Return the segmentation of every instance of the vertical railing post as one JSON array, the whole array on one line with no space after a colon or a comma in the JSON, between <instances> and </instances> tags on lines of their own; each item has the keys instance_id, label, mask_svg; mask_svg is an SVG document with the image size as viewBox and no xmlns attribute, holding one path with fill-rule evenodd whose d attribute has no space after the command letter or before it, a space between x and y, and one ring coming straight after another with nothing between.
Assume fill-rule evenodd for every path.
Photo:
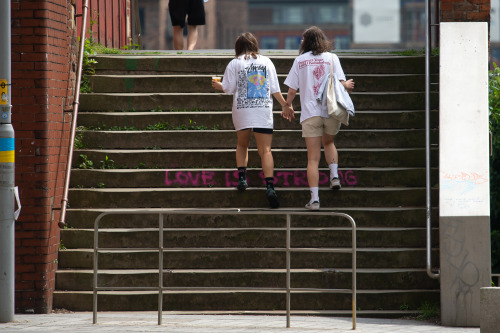
<instances>
[{"instance_id":1,"label":"vertical railing post","mask_svg":"<svg viewBox=\"0 0 500 333\"><path fill-rule=\"evenodd\" d=\"M163 251L164 247L163 226L163 214L159 212L159 254L158 252L159 260L159 278L158 285L159 289L158 296L158 325L162 325L162 319L163 297Z\"/></svg>"},{"instance_id":2,"label":"vertical railing post","mask_svg":"<svg viewBox=\"0 0 500 333\"><path fill-rule=\"evenodd\" d=\"M431 173L430 152L431 148L430 135L430 64L431 42L431 27L430 0L426 0L425 10L426 16L426 30L425 37L426 35L425 52L425 131L426 145L425 149L426 163L426 237L426 268L428 276L435 279L439 278L439 274L432 273L432 229L431 216L432 212L431 191Z\"/></svg>"},{"instance_id":3,"label":"vertical railing post","mask_svg":"<svg viewBox=\"0 0 500 333\"><path fill-rule=\"evenodd\" d=\"M286 327L290 329L290 323L291 301L291 244L291 217L289 213L286 216L286 317L287 315L286 323Z\"/></svg>"}]
</instances>

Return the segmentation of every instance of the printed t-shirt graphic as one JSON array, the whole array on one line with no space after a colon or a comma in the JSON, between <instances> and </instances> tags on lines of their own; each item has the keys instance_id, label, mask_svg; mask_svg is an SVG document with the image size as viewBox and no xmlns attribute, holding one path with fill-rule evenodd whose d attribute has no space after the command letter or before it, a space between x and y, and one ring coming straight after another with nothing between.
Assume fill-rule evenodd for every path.
<instances>
[{"instance_id":1,"label":"printed t-shirt graphic","mask_svg":"<svg viewBox=\"0 0 500 333\"><path fill-rule=\"evenodd\" d=\"M239 73L239 85L238 83L239 90L237 108L256 108L269 107L269 103L271 102L269 91L269 85L267 72L267 68L265 65L255 64L251 64Z\"/></svg>"}]
</instances>

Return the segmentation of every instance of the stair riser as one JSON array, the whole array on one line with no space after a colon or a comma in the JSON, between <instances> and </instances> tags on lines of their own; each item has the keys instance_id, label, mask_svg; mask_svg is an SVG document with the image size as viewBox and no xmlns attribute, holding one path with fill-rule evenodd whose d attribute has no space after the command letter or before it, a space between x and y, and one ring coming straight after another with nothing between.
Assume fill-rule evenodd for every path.
<instances>
[{"instance_id":1,"label":"stair riser","mask_svg":"<svg viewBox=\"0 0 500 333\"><path fill-rule=\"evenodd\" d=\"M163 274L163 285L171 287L246 287L269 288L280 288L286 285L286 273L268 272L249 272L233 273L229 272L219 273L181 272L171 271ZM356 273L358 290L383 290L389 286L394 290L439 289L439 282L429 278L424 270L416 272L407 272L387 273L383 272L371 273ZM329 272L291 273L291 286L295 288L350 289L352 285L352 273L348 272L331 271ZM142 273L131 272L126 274L99 273L98 282L100 287L158 287L158 272ZM56 290L92 291L93 286L93 273L77 273L60 271L56 275Z\"/></svg>"},{"instance_id":2,"label":"stair riser","mask_svg":"<svg viewBox=\"0 0 500 333\"><path fill-rule=\"evenodd\" d=\"M286 248L286 231L173 231L164 233L164 247L169 248L247 248ZM359 230L356 235L358 248L372 248L379 247L390 248L413 247L426 247L425 229L402 229L387 231L373 231ZM338 247L349 248L352 243L352 232L346 231L334 230L330 231L291 231L291 248L307 248ZM132 233L115 231L111 232L99 232L99 248L153 248L159 245L158 231L141 231L137 230ZM93 248L94 240L94 231L83 230L69 231L61 230L61 238L66 248L80 249ZM434 242L433 246L438 246L438 234L433 234L432 238Z\"/></svg>"},{"instance_id":3,"label":"stair riser","mask_svg":"<svg viewBox=\"0 0 500 333\"><path fill-rule=\"evenodd\" d=\"M241 293L199 294L166 294L163 298L163 309L170 311L181 311L204 310L209 311L224 310L228 311L235 310L263 310L267 311L280 310L285 310L285 294L257 293ZM432 291L361 294L357 295L357 308L363 310L399 309L404 304L409 304L416 309L426 302L432 304L439 303L439 291ZM291 310L352 310L352 294L327 294L291 294ZM158 297L155 293L148 295L109 295L103 294L98 296L98 311L157 311ZM92 311L92 293L82 293L68 294L54 293L54 307L67 309L73 311Z\"/></svg>"},{"instance_id":4,"label":"stair riser","mask_svg":"<svg viewBox=\"0 0 500 333\"><path fill-rule=\"evenodd\" d=\"M284 227L284 215L248 215L243 219L236 215L182 215L164 215L164 227L178 227L190 228L202 226L209 228L226 228L235 226L244 227ZM352 216L359 228L365 227L406 228L426 228L426 219L425 208L403 209L398 210L382 209L378 210L372 209L362 210L342 207L341 212ZM159 214L137 214L115 215L111 214L103 217L100 224L101 228L156 228L159 223ZM346 218L326 216L316 216L312 214L298 218L291 217L291 227L308 227L315 226L319 227L330 226L344 227L350 225ZM79 210L68 208L66 221L71 228L78 228L89 229L93 228L95 219L106 210ZM431 218L433 229L438 226L438 210L434 208L431 212Z\"/></svg>"},{"instance_id":5,"label":"stair riser","mask_svg":"<svg viewBox=\"0 0 500 333\"><path fill-rule=\"evenodd\" d=\"M233 182L237 180L238 175L236 169L226 169L222 170L214 169L203 170L199 169L186 169L135 171L129 170L124 171L116 170L107 171L99 170L72 169L70 187L98 187L100 183L107 188L128 188L132 187L143 188L155 188L174 187L191 188L200 187L204 188L211 187L233 187ZM394 186L415 187L425 187L425 169L403 169L377 170L357 169L351 170L339 169L339 178L342 186L375 187L390 187ZM307 172L303 169L276 169L274 173L275 177L275 187L304 187L303 180ZM264 177L261 169L251 169L246 172L250 186L258 187L265 183ZM320 186L328 186L330 171L326 169L320 169ZM438 184L437 170L433 170L430 184Z\"/></svg>"},{"instance_id":6,"label":"stair riser","mask_svg":"<svg viewBox=\"0 0 500 333\"><path fill-rule=\"evenodd\" d=\"M81 94L80 107L82 111L107 111L111 110L120 111L147 111L156 109L160 109L166 111L230 111L232 107L232 96L221 94L207 94L203 95L197 94L105 94L98 93L94 94ZM353 93L351 97L357 111L384 110L420 110L425 109L425 97L423 92L410 92L408 93ZM437 94L433 93L431 97L431 109L437 108L438 104ZM300 97L298 96L294 101L294 109L300 110ZM278 102L274 104L274 110L282 110Z\"/></svg>"},{"instance_id":7,"label":"stair riser","mask_svg":"<svg viewBox=\"0 0 500 333\"><path fill-rule=\"evenodd\" d=\"M216 191L210 190L206 191L185 189L181 190L141 190L131 191L88 189L71 190L69 194L69 201L73 208L194 208L269 208L264 188L261 189L248 189L243 193L233 189L221 189ZM425 205L425 189L407 189L403 190L393 189L381 191L369 189L343 189L337 192L322 187L319 194L321 202L323 208L347 207L351 206L360 207L385 207L389 206L402 207L413 207ZM282 208L292 208L303 207L310 199L309 189L277 189ZM437 204L437 197L433 201L433 205Z\"/></svg>"},{"instance_id":8,"label":"stair riser","mask_svg":"<svg viewBox=\"0 0 500 333\"><path fill-rule=\"evenodd\" d=\"M198 130L200 131L111 131L107 132L97 131L80 131L81 141L84 147L91 148L99 147L103 149L144 149L146 145L160 149L179 149L186 148L190 149L231 148L236 145L237 137L235 132L228 130L224 131L220 130L214 131ZM418 148L425 145L425 130L377 131L355 131L347 130L341 132L335 139L336 146L344 148L383 148L387 147L398 148ZM272 138L272 148L305 148L305 142L300 131L274 131ZM438 143L438 133L434 131L432 137L432 142ZM256 148L255 140L252 135L250 147Z\"/></svg>"},{"instance_id":9,"label":"stair riser","mask_svg":"<svg viewBox=\"0 0 500 333\"><path fill-rule=\"evenodd\" d=\"M159 56L141 56L140 58L127 56L123 57L115 56L98 56L94 57L97 61L95 68L97 74L140 74L145 75L162 73L167 74L185 73L207 74L211 75L216 74L222 75L224 70L229 62L235 57L231 55L226 56L208 57L201 57L197 58L178 56L180 57L172 56L165 57ZM425 58L420 56L416 57L370 56L363 58L359 56L349 56L338 54L344 71L347 75L356 74L398 74L402 73L413 74L421 74L425 72ZM287 74L292 66L296 56L270 56L278 74ZM437 73L439 70L439 58L434 56L431 60L431 73Z\"/></svg>"},{"instance_id":10,"label":"stair riser","mask_svg":"<svg viewBox=\"0 0 500 333\"><path fill-rule=\"evenodd\" d=\"M151 150L147 151L91 150L75 150L73 161L73 168L78 168L82 160L79 155L86 155L88 160L93 161L95 168L99 168L106 157L114 161L116 168L136 169L134 168L153 169L203 168L230 168L235 167L235 151L226 150L222 151L213 150L179 151L173 151ZM345 169L365 167L425 167L425 149L379 150L349 150L339 149L340 166ZM275 168L307 168L307 150L286 151L277 149L272 151ZM248 168L260 168L260 157L255 149L250 149L249 154ZM431 153L431 166L436 168L438 161L438 152L434 150ZM320 165L327 166L322 155Z\"/></svg>"},{"instance_id":11,"label":"stair riser","mask_svg":"<svg viewBox=\"0 0 500 333\"><path fill-rule=\"evenodd\" d=\"M189 93L195 91L201 93L212 93L216 92L211 85L211 75L183 76L168 76L167 77L157 76L153 77L149 76L97 76L91 77L91 83L93 91L103 93ZM356 92L404 91L424 91L425 85L425 76L420 74L412 75L349 75L348 78L354 80L356 85ZM286 80L286 75L279 75L281 93L287 92L289 87L282 83Z\"/></svg>"},{"instance_id":12,"label":"stair riser","mask_svg":"<svg viewBox=\"0 0 500 333\"><path fill-rule=\"evenodd\" d=\"M204 125L207 129L215 128L222 130L234 130L234 127L230 111L224 112L146 112L117 113L83 112L78 114L78 122L79 126L84 126L88 128L101 128L106 129L114 126L121 127L128 127L133 126L139 130L144 130L147 126L162 123L167 123L173 128L177 128L180 126ZM350 117L349 126L343 126L341 129L343 135L344 130L363 129L394 129L423 128L425 125L425 115L423 111L365 112L357 112L356 117ZM301 130L301 126L299 122L300 112L295 113L296 119L290 123L282 120L280 112L274 112L274 128L277 130ZM431 112L430 128L436 128L438 124L438 111Z\"/></svg>"}]
</instances>

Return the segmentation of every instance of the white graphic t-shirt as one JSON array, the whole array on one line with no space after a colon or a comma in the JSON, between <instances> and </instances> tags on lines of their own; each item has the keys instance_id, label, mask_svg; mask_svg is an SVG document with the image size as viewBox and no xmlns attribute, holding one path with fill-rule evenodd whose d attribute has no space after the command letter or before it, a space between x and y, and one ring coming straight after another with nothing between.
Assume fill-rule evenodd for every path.
<instances>
[{"instance_id":1,"label":"white graphic t-shirt","mask_svg":"<svg viewBox=\"0 0 500 333\"><path fill-rule=\"evenodd\" d=\"M315 56L310 52L306 52L295 59L292 67L284 83L289 87L300 92L301 110L300 122L314 116L320 116L325 118L329 118L325 98L321 101L317 100L318 93L321 93L320 88L324 87L324 83L330 73L330 68L332 60L332 53L326 52ZM346 80L345 75L340 64L340 61L337 55L333 54L334 63L333 72L337 80Z\"/></svg>"},{"instance_id":2,"label":"white graphic t-shirt","mask_svg":"<svg viewBox=\"0 0 500 333\"><path fill-rule=\"evenodd\" d=\"M273 105L272 94L280 91L277 75L274 65L267 56L258 55L256 59L252 58L247 60L242 56L232 60L228 65L225 71L222 83L222 86L225 93L234 95L233 99L232 116L234 126L237 131L248 128L273 128L273 116L272 111Z\"/></svg>"}]
</instances>

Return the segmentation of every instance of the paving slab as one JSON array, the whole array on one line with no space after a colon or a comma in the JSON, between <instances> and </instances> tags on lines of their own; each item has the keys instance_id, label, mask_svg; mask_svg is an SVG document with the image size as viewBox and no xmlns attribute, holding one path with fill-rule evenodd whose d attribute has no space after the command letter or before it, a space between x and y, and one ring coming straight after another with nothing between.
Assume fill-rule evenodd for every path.
<instances>
[{"instance_id":1,"label":"paving slab","mask_svg":"<svg viewBox=\"0 0 500 333\"><path fill-rule=\"evenodd\" d=\"M214 332L221 333L245 333L256 332L260 333L275 332L299 333L332 332L338 333L351 332L390 333L396 332L415 333L431 332L442 333L480 333L480 328L443 327L437 324L422 321L406 319L382 319L358 318L356 330L352 331L352 318L291 315L290 328L286 328L286 316L226 315L192 315L163 313L162 325L158 325L158 319L157 312L108 312L98 313L97 324L92 323L93 316L91 312L72 312L68 313L36 314L16 314L14 322L0 324L1 333L20 332L117 332L157 332L190 333Z\"/></svg>"}]
</instances>

